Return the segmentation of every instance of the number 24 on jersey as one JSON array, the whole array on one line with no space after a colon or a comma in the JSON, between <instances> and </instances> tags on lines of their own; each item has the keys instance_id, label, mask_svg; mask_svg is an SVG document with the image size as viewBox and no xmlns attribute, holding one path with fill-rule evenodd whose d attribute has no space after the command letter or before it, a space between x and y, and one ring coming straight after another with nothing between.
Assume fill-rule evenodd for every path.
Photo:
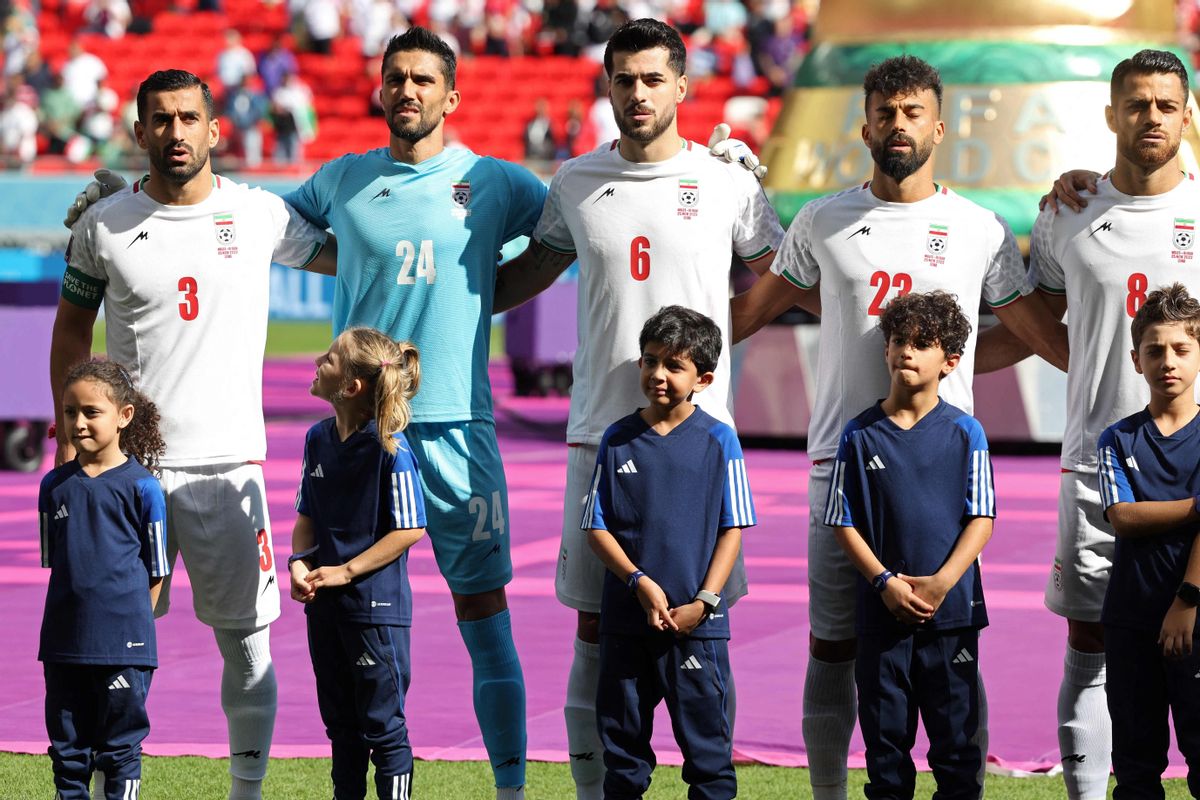
<instances>
[{"instance_id":1,"label":"number 24 on jersey","mask_svg":"<svg viewBox=\"0 0 1200 800\"><path fill-rule=\"evenodd\" d=\"M436 272L433 244L432 240L422 240L419 245L407 240L400 240L396 246L395 254L400 263L396 281L398 285L415 285L419 279L424 279L425 283L429 285L435 284Z\"/></svg>"}]
</instances>

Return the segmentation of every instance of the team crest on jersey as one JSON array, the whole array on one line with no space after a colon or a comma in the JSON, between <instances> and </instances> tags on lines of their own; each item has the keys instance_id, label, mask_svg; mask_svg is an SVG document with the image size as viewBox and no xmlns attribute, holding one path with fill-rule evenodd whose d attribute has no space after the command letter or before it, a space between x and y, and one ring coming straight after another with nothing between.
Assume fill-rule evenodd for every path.
<instances>
[{"instance_id":1,"label":"team crest on jersey","mask_svg":"<svg viewBox=\"0 0 1200 800\"><path fill-rule=\"evenodd\" d=\"M944 255L948 248L949 239L948 225L929 223L926 244L927 253L924 260L932 266L940 266L946 260Z\"/></svg>"},{"instance_id":2,"label":"team crest on jersey","mask_svg":"<svg viewBox=\"0 0 1200 800\"><path fill-rule=\"evenodd\" d=\"M471 185L469 180L463 179L452 184L451 189L451 200L454 206L452 210L452 215L460 219L470 215L469 205L471 200Z\"/></svg>"},{"instance_id":3,"label":"team crest on jersey","mask_svg":"<svg viewBox=\"0 0 1200 800\"><path fill-rule=\"evenodd\" d=\"M1193 255L1191 251L1194 241L1195 219L1175 218L1172 243L1173 245L1172 258L1181 263L1191 260Z\"/></svg>"},{"instance_id":4,"label":"team crest on jersey","mask_svg":"<svg viewBox=\"0 0 1200 800\"><path fill-rule=\"evenodd\" d=\"M692 179L684 179L679 181L678 199L679 205L677 212L680 217L687 218L695 218L698 214L698 180Z\"/></svg>"},{"instance_id":5,"label":"team crest on jersey","mask_svg":"<svg viewBox=\"0 0 1200 800\"><path fill-rule=\"evenodd\" d=\"M237 253L237 247L231 246L236 240L236 229L233 214L228 212L213 215L214 230L216 239L218 243L217 254L229 259Z\"/></svg>"}]
</instances>

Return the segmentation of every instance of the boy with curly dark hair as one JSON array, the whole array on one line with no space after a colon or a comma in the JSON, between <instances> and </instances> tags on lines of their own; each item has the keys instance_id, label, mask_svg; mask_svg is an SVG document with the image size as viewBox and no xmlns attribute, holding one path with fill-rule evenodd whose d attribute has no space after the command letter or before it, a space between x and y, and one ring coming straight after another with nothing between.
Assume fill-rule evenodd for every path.
<instances>
[{"instance_id":1,"label":"boy with curly dark hair","mask_svg":"<svg viewBox=\"0 0 1200 800\"><path fill-rule=\"evenodd\" d=\"M888 397L856 417L845 428L835 462L825 519L860 575L856 624L859 646L855 675L859 696L859 721L866 747L869 798L912 798L916 773L911 754L919 710L930 744L927 759L936 779L939 797L976 798L982 793L981 767L986 756L975 737L980 724L979 704L978 635L987 622L977 557L992 534L995 503L988 444L978 420L938 398L939 382L956 368L972 327L951 294L934 292L906 294L889 302L880 319L891 383Z\"/></svg>"}]
</instances>

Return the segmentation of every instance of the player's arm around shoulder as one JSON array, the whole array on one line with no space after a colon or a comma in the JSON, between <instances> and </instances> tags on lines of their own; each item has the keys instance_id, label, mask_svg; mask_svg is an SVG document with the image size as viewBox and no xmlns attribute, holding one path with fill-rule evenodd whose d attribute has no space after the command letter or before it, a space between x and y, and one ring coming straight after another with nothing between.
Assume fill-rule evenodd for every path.
<instances>
[{"instance_id":1,"label":"player's arm around shoulder","mask_svg":"<svg viewBox=\"0 0 1200 800\"><path fill-rule=\"evenodd\" d=\"M513 170L519 169L524 176L518 186L524 186L525 204L536 204L529 229L530 240L524 252L501 265L497 272L493 305L494 314L506 311L521 305L549 287L576 258L576 249L558 207L559 187L574 167L573 160L563 164L552 180L549 190L534 176L522 167L507 164Z\"/></svg>"}]
</instances>

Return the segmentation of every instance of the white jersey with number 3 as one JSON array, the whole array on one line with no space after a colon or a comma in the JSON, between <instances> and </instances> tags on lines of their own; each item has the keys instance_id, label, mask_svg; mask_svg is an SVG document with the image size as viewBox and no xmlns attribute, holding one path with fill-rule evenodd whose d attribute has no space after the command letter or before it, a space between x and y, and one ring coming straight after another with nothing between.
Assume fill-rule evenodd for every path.
<instances>
[{"instance_id":1,"label":"white jersey with number 3","mask_svg":"<svg viewBox=\"0 0 1200 800\"><path fill-rule=\"evenodd\" d=\"M1169 192L1152 196L1129 196L1118 191L1107 177L1098 182L1098 193L1080 213L1043 211L1035 224L1031 238L1031 272L1042 292L1066 296L1070 359L1067 381L1067 410L1061 462L1064 469L1093 472L1097 464L1097 445L1100 434L1111 424L1142 409L1149 400L1148 385L1131 364L1130 322L1150 291L1181 281L1193 297L1200 297L1200 265L1197 261L1196 222L1200 217L1200 187L1190 174Z\"/></svg>"},{"instance_id":2,"label":"white jersey with number 3","mask_svg":"<svg viewBox=\"0 0 1200 800\"><path fill-rule=\"evenodd\" d=\"M883 357L884 340L877 327L879 315L889 299L908 293L940 290L954 295L973 328L958 366L940 385L939 394L949 403L971 414L973 410L972 379L980 297L993 307L1009 304L1030 291L1019 250L1007 224L995 214L938 185L934 195L912 204L880 201L866 184L806 204L792 223L771 269L798 287L809 288L820 282L821 304L820 340L815 399L808 436L808 454L814 460L834 458L845 424L889 392L889 374Z\"/></svg>"},{"instance_id":3,"label":"white jersey with number 3","mask_svg":"<svg viewBox=\"0 0 1200 800\"><path fill-rule=\"evenodd\" d=\"M679 304L709 316L720 328L724 345L712 385L694 398L708 413L731 426L729 277L733 253L750 262L775 250L784 235L777 216L751 172L712 157L705 148L690 142L676 155L662 162L636 163L625 160L614 142L563 164L554 177L534 238L549 249L579 256L578 338L567 437L569 443L597 445L608 426L646 403L638 381L639 335L645 321L664 305Z\"/></svg>"},{"instance_id":4,"label":"white jersey with number 3","mask_svg":"<svg viewBox=\"0 0 1200 800\"><path fill-rule=\"evenodd\" d=\"M215 177L213 192L197 205L162 205L148 196L139 183L93 205L74 227L64 296L71 300L72 269L93 282L84 286L84 294L101 285L106 318L107 355L133 371L143 392L158 405L162 418L160 428L167 447L163 467L262 460L267 450L262 411L262 369L268 314L269 272L271 261L294 267L305 266L327 238L273 194Z\"/></svg>"}]
</instances>

